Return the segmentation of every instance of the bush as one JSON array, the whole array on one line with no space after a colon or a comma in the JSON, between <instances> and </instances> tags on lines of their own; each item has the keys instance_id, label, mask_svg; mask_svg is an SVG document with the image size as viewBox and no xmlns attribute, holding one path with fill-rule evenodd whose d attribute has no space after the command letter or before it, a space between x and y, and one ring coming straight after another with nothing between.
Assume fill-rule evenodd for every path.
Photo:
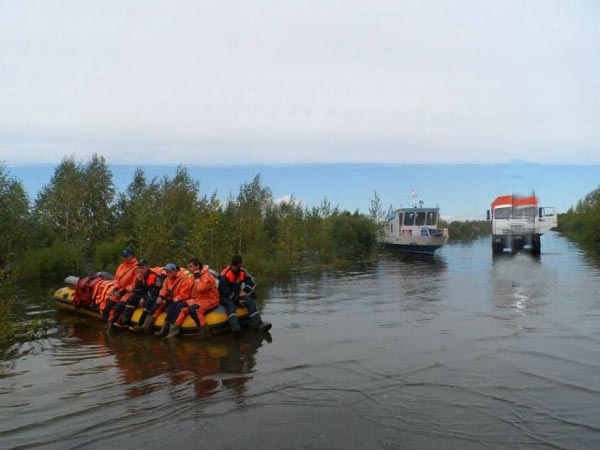
<instances>
[{"instance_id":1,"label":"bush","mask_svg":"<svg viewBox=\"0 0 600 450\"><path fill-rule=\"evenodd\" d=\"M376 228L374 222L365 216L361 215L356 212L352 214L345 212L332 218L332 225L330 229L330 234L333 246L335 256L339 258L346 258L355 257L370 252L374 247L376 243Z\"/></svg>"},{"instance_id":2,"label":"bush","mask_svg":"<svg viewBox=\"0 0 600 450\"><path fill-rule=\"evenodd\" d=\"M121 261L121 253L123 249L129 246L135 250L135 246L131 246L131 240L127 238L121 237L110 241L101 243L96 245L94 253L93 262L94 271L107 270L105 271L113 272Z\"/></svg>"},{"instance_id":3,"label":"bush","mask_svg":"<svg viewBox=\"0 0 600 450\"><path fill-rule=\"evenodd\" d=\"M59 279L71 274L83 274L87 269L86 259L82 243L56 242L49 247L28 251L16 263L16 267L15 272L18 279L25 280L30 280L43 278L48 279Z\"/></svg>"},{"instance_id":4,"label":"bush","mask_svg":"<svg viewBox=\"0 0 600 450\"><path fill-rule=\"evenodd\" d=\"M466 221L453 221L447 226L450 241L470 241L481 237L491 235L491 222L487 221Z\"/></svg>"}]
</instances>

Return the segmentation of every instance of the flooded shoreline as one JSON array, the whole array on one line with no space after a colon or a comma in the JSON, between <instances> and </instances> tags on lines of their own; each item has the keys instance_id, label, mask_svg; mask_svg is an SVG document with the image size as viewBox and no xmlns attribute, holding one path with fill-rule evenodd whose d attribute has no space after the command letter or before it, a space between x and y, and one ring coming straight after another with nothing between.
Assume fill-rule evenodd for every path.
<instances>
[{"instance_id":1,"label":"flooded shoreline","mask_svg":"<svg viewBox=\"0 0 600 450\"><path fill-rule=\"evenodd\" d=\"M180 339L170 341L126 333L106 334L100 322L52 311L44 296L28 299L26 312L56 321L56 329L48 336L23 345L18 357L2 362L0 381L0 447L5 448L102 448L111 447L282 448L593 448L600 444L600 382L595 372L599 366L600 270L596 263L563 237L553 232L545 236L542 255L537 259L526 253L492 258L489 239L445 246L434 258L416 258L386 253L377 261L346 270L301 274L262 289L262 314L274 323L271 343L248 331L239 341L227 335L206 341Z\"/></svg>"}]
</instances>

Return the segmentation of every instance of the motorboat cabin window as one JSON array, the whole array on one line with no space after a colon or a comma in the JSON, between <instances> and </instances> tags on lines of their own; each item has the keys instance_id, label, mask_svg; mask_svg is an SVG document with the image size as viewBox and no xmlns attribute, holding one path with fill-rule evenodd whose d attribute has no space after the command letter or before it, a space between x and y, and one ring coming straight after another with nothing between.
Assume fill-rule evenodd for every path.
<instances>
[{"instance_id":1,"label":"motorboat cabin window","mask_svg":"<svg viewBox=\"0 0 600 450\"><path fill-rule=\"evenodd\" d=\"M393 233L393 222L391 222L390 225L390 233Z\"/></svg>"},{"instance_id":2,"label":"motorboat cabin window","mask_svg":"<svg viewBox=\"0 0 600 450\"><path fill-rule=\"evenodd\" d=\"M494 211L494 218L497 219L507 219L511 218L512 207L508 206L510 207L505 207L495 208Z\"/></svg>"},{"instance_id":3,"label":"motorboat cabin window","mask_svg":"<svg viewBox=\"0 0 600 450\"><path fill-rule=\"evenodd\" d=\"M404 214L399 212L398 217L399 229L402 226Z\"/></svg>"},{"instance_id":4,"label":"motorboat cabin window","mask_svg":"<svg viewBox=\"0 0 600 450\"><path fill-rule=\"evenodd\" d=\"M541 212L540 217L548 217L556 215L556 209L553 207L542 207L540 208Z\"/></svg>"},{"instance_id":5,"label":"motorboat cabin window","mask_svg":"<svg viewBox=\"0 0 600 450\"><path fill-rule=\"evenodd\" d=\"M417 226L421 226L425 225L426 219L426 213L424 212L418 212L416 216L416 224Z\"/></svg>"},{"instance_id":6,"label":"motorboat cabin window","mask_svg":"<svg viewBox=\"0 0 600 450\"><path fill-rule=\"evenodd\" d=\"M435 226L437 221L437 213L434 211L429 211L431 212L427 212L427 225L430 226Z\"/></svg>"},{"instance_id":7,"label":"motorboat cabin window","mask_svg":"<svg viewBox=\"0 0 600 450\"><path fill-rule=\"evenodd\" d=\"M410 226L414 225L415 217L415 213L413 212L406 212L405 214L404 221L404 225L406 226Z\"/></svg>"}]
</instances>

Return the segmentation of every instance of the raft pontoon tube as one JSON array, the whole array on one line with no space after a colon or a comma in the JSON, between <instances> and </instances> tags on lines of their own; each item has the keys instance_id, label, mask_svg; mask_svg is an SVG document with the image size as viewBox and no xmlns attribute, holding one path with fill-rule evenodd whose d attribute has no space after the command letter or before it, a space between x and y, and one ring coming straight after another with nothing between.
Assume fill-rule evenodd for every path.
<instances>
[{"instance_id":1,"label":"raft pontoon tube","mask_svg":"<svg viewBox=\"0 0 600 450\"><path fill-rule=\"evenodd\" d=\"M182 325L180 335L187 336L202 336L206 337L225 333L230 331L227 314L223 306L220 305L206 314L205 315L207 325L203 327L198 327L194 320L188 315ZM84 306L76 306L73 300L75 292L74 288L70 286L66 286L57 290L54 294L54 298L59 309L103 320L102 315L95 304L94 307ZM247 326L249 319L247 309L243 306L237 308L236 313L242 326ZM166 317L166 312L162 312L153 323L154 331L161 328ZM132 325L138 325L139 320L143 312L143 308L136 309L131 319ZM67 279L66 282L69 283L73 281Z\"/></svg>"}]
</instances>

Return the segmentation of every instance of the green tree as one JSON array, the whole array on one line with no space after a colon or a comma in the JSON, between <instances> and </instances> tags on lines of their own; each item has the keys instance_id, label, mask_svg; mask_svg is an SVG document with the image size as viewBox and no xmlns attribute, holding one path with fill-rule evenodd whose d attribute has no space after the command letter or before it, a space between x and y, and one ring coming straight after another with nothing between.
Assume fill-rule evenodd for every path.
<instances>
[{"instance_id":1,"label":"green tree","mask_svg":"<svg viewBox=\"0 0 600 450\"><path fill-rule=\"evenodd\" d=\"M376 190L375 192L374 190L373 197L370 202L369 212L369 216L372 221L376 226L376 230L380 237L382 237L384 232L385 222L385 213L383 208L383 204Z\"/></svg>"},{"instance_id":2,"label":"green tree","mask_svg":"<svg viewBox=\"0 0 600 450\"><path fill-rule=\"evenodd\" d=\"M4 265L17 252L25 247L27 243L29 214L29 201L21 182L15 179L10 177L4 166L0 165L0 235L2 238L0 241L0 267Z\"/></svg>"},{"instance_id":3,"label":"green tree","mask_svg":"<svg viewBox=\"0 0 600 450\"><path fill-rule=\"evenodd\" d=\"M237 211L238 226L238 252L243 253L248 253L252 249L257 250L260 244L266 244L267 242L265 230L263 224L263 220L267 210L272 205L272 194L270 189L261 185L259 173L257 174L250 183L244 183L240 188L236 204L231 206L230 211L235 214Z\"/></svg>"},{"instance_id":4,"label":"green tree","mask_svg":"<svg viewBox=\"0 0 600 450\"><path fill-rule=\"evenodd\" d=\"M206 200L199 195L199 183L193 180L185 167L179 166L174 178L164 177L160 180L154 179L148 183L142 170L137 169L132 182L120 197L118 203L118 229L122 240L131 242L140 256L159 262L184 258L197 249L195 228Z\"/></svg>"},{"instance_id":5,"label":"green tree","mask_svg":"<svg viewBox=\"0 0 600 450\"><path fill-rule=\"evenodd\" d=\"M113 202L115 195L115 189L111 172L108 168L104 157L94 154L91 160L86 166L83 174L84 178L83 212L85 227L85 234L87 239L94 242L104 239L111 234L114 221L114 207Z\"/></svg>"},{"instance_id":6,"label":"green tree","mask_svg":"<svg viewBox=\"0 0 600 450\"><path fill-rule=\"evenodd\" d=\"M76 163L73 157L65 158L56 168L53 176L49 183L40 191L35 202L34 215L38 224L52 234L52 238L67 241L75 240L83 242L87 248L92 248L94 244L110 234L113 217L113 202L115 191L111 173L107 167L104 158L94 154L91 160L87 165Z\"/></svg>"},{"instance_id":7,"label":"green tree","mask_svg":"<svg viewBox=\"0 0 600 450\"><path fill-rule=\"evenodd\" d=\"M376 227L372 220L368 217L361 215L357 211L353 214L345 210L343 213L332 217L332 225L330 229L330 234L334 249L336 258L354 258L369 253L374 247L376 243Z\"/></svg>"},{"instance_id":8,"label":"green tree","mask_svg":"<svg viewBox=\"0 0 600 450\"><path fill-rule=\"evenodd\" d=\"M558 229L570 238L585 245L588 248L595 251L600 251L600 187L590 192L582 199L577 202L576 206L571 208L564 214L558 215Z\"/></svg>"},{"instance_id":9,"label":"green tree","mask_svg":"<svg viewBox=\"0 0 600 450\"><path fill-rule=\"evenodd\" d=\"M60 238L65 241L72 239L81 239L84 231L84 216L83 212L84 194L84 168L79 164L75 162L74 157L66 158L57 166L49 184L45 185L39 193L35 202L34 215L37 222L52 233L54 238Z\"/></svg>"}]
</instances>

